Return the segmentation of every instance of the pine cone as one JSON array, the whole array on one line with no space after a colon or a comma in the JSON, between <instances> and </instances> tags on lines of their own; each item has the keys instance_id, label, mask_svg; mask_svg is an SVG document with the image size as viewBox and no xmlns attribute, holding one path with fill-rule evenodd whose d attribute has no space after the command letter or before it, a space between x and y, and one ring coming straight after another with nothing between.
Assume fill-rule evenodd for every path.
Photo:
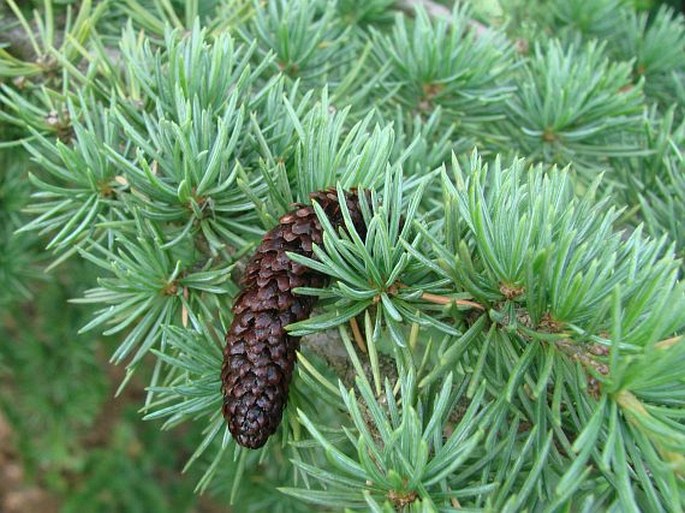
<instances>
[{"instance_id":1,"label":"pine cone","mask_svg":"<svg viewBox=\"0 0 685 513\"><path fill-rule=\"evenodd\" d=\"M222 371L223 414L237 443L248 448L259 448L265 444L269 436L275 432L280 423L287 400L299 339L288 335L285 328L288 324L302 320L309 316L317 298L308 296L297 296L291 290L296 287L323 287L328 279L320 273L290 260L285 253L289 251L312 258L312 243L322 243L322 228L312 207L298 204L295 209L281 218L278 225L266 234L247 266L242 282L242 289L233 306L233 322L227 334ZM332 225L337 228L344 224L335 190L314 192L309 197L321 206ZM366 229L359 206L357 191L346 192L346 201L354 226L360 235L365 236Z\"/></svg>"}]
</instances>

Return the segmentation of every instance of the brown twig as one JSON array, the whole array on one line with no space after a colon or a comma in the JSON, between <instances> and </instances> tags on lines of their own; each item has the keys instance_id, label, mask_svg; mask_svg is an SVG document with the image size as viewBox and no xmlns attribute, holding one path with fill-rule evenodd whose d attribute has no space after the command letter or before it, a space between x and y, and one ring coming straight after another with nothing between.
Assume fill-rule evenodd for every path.
<instances>
[{"instance_id":1,"label":"brown twig","mask_svg":"<svg viewBox=\"0 0 685 513\"><path fill-rule=\"evenodd\" d=\"M655 344L655 348L662 350L666 350L680 342L685 339L681 334L681 336L677 336L667 339L661 341Z\"/></svg>"},{"instance_id":2,"label":"brown twig","mask_svg":"<svg viewBox=\"0 0 685 513\"><path fill-rule=\"evenodd\" d=\"M455 304L458 306L462 306L474 308L485 312L485 308L480 304L476 302L468 300L451 298L452 297L438 295L430 293L423 293L421 297L425 301L437 304L444 305Z\"/></svg>"},{"instance_id":3,"label":"brown twig","mask_svg":"<svg viewBox=\"0 0 685 513\"><path fill-rule=\"evenodd\" d=\"M555 342L555 347L568 356L573 360L577 361L587 369L591 369L604 376L609 375L609 367L605 364L594 359L588 351L586 351L584 347L575 343L568 339L562 339Z\"/></svg>"},{"instance_id":4,"label":"brown twig","mask_svg":"<svg viewBox=\"0 0 685 513\"><path fill-rule=\"evenodd\" d=\"M448 7L429 0L399 0L396 5L398 9L408 13L412 15L417 7L423 7L428 15L436 19L451 20L452 16L452 12ZM483 36L489 32L489 28L478 21L473 20L469 20L468 24L475 32L478 37Z\"/></svg>"},{"instance_id":5,"label":"brown twig","mask_svg":"<svg viewBox=\"0 0 685 513\"><path fill-rule=\"evenodd\" d=\"M330 330L302 337L300 341L302 349L314 354L323 359L329 367L337 375L347 388L354 388L357 375L356 371L337 330ZM381 376L388 378L391 383L397 382L398 377L397 367L393 357L379 352L378 357ZM369 379L372 375L371 365L367 358L360 358L365 373Z\"/></svg>"},{"instance_id":6,"label":"brown twig","mask_svg":"<svg viewBox=\"0 0 685 513\"><path fill-rule=\"evenodd\" d=\"M362 335L359 325L356 318L352 317L349 322L351 326L353 335L356 343L360 350L365 354L368 352L364 338Z\"/></svg>"}]
</instances>

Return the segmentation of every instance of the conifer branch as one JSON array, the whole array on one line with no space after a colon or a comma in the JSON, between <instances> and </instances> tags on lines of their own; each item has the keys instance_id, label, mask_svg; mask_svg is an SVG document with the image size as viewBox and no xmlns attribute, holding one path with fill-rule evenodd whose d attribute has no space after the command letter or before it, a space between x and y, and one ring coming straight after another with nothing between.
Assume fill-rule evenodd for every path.
<instances>
[{"instance_id":1,"label":"conifer branch","mask_svg":"<svg viewBox=\"0 0 685 513\"><path fill-rule=\"evenodd\" d=\"M685 206L683 95L685 28L682 19L663 7L649 16L618 0L598 0L591 11L582 0L500 3L509 24L501 28L480 5L384 0L198 1L134 0L119 2L37 3L36 15L14 2L6 3L4 24L13 44L0 49L0 156L7 172L0 177L0 305L10 308L37 290L24 262L49 262L52 280L70 274L72 302L97 307L71 321L83 334L58 332L60 344L39 352L29 336L21 349L0 346L0 371L28 375L52 368L53 352L77 363L101 331L118 344L111 358L127 366L122 386L147 378L143 418L162 420L164 429L188 425L189 467L204 472L197 489L212 491L211 483L229 483L236 510L301 510L305 501L327 509L450 511L455 508L501 511L681 511L683 506L685 322L685 286L682 281ZM263 447L258 453L235 447L255 413L269 406L250 394L278 381L273 363L291 372L298 361L290 386L279 389L285 410L275 432L250 432ZM51 377L64 406L82 410L95 370L82 383L69 373ZM289 226L275 242L280 260L246 262L280 220ZM280 342L301 338L301 352L266 354L262 343L275 333ZM16 418L60 417L36 397ZM220 374L228 332L228 357L250 357L226 373L222 399ZM238 329L247 307L251 313L268 311L268 327L248 322ZM42 342L68 312L61 307L40 330ZM277 265L314 273L322 279L300 282ZM296 202L309 225L285 215ZM8 333L17 338L32 322L15 322ZM250 277L251 297L240 296L242 276ZM345 200L354 189L366 191L353 206ZM315 241L305 241L306 226L317 226ZM316 298L320 306L309 318L303 314ZM328 190L312 204L311 192ZM511 41L525 41L519 54ZM258 408L237 409L252 400Z\"/></svg>"}]
</instances>

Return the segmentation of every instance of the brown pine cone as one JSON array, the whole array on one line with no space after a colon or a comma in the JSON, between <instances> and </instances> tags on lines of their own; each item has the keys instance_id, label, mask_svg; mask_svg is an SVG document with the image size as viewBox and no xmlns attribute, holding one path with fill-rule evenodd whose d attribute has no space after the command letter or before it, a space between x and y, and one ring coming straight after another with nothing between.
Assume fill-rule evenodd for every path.
<instances>
[{"instance_id":1,"label":"brown pine cone","mask_svg":"<svg viewBox=\"0 0 685 513\"><path fill-rule=\"evenodd\" d=\"M237 443L248 448L259 448L265 444L269 436L275 432L281 420L295 363L295 353L299 345L299 339L288 335L285 328L288 324L308 318L317 298L309 296L297 296L291 290L296 287L323 287L328 279L320 273L290 260L285 253L289 251L313 258L312 243L322 243L322 228L312 207L298 204L294 210L281 217L279 225L266 234L247 266L242 282L242 289L233 306L233 322L227 334L222 371L223 414ZM337 228L344 224L335 189L311 193L310 198L321 206L332 225ZM357 191L346 192L346 202L355 228L361 236L365 236L366 229L359 205Z\"/></svg>"}]
</instances>

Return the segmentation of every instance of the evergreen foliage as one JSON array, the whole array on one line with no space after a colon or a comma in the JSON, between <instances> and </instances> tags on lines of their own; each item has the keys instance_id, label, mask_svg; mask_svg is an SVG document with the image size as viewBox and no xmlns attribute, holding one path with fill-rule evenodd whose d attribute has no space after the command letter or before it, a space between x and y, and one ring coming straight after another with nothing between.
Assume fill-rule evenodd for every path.
<instances>
[{"instance_id":1,"label":"evergreen foliage","mask_svg":"<svg viewBox=\"0 0 685 513\"><path fill-rule=\"evenodd\" d=\"M18 401L0 389L3 408L24 436L26 461L57 467L52 486L70 494L58 471L79 469L92 477L65 501L65 512L99 501L101 511L181 511L190 502L188 485L234 504L237 511L572 511L679 512L685 510L685 284L682 279L685 250L685 20L666 6L640 11L631 1L505 1L444 6L428 2L285 0L264 2L237 0L36 1L34 6L9 0L0 9L0 135L0 303L3 307L0 377L22 391ZM342 192L357 186L368 234L359 236L342 201L345 229L336 230L314 204L325 233L312 258L291 254L291 258L332 278L328 287L295 290L321 299L314 315L287 328L303 340L286 412L277 434L258 452L236 446L221 415L221 351L246 258L294 202L308 202L309 193L330 187ZM140 468L115 453L135 439L130 422L117 424L111 450L63 462L109 399L97 352L104 350L126 373L118 378L119 392L138 384L146 389L138 404L143 418L166 430L183 425L188 474L178 492L140 486L159 467L174 465L152 430L145 431ZM113 473L125 476L112 487L116 501L96 496L96 491ZM36 443L30 436L47 424L51 431Z\"/></svg>"}]
</instances>

